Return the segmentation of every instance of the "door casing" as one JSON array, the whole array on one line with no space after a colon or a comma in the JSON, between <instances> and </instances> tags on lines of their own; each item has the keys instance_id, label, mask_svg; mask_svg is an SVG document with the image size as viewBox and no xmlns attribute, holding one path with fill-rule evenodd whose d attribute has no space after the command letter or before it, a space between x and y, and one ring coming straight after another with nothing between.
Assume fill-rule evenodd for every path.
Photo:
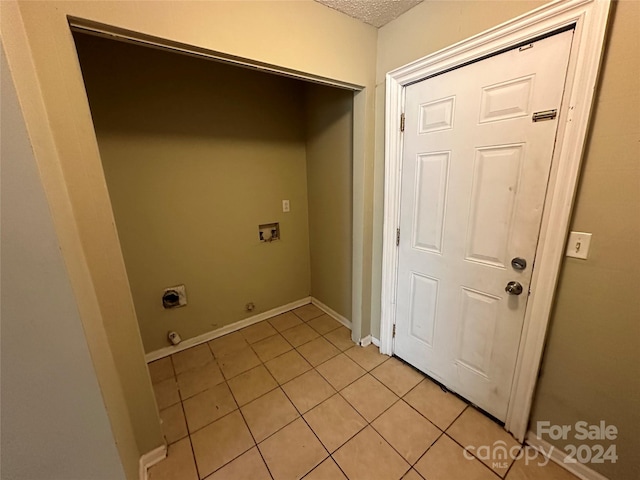
<instances>
[{"instance_id":1,"label":"door casing","mask_svg":"<svg viewBox=\"0 0 640 480\"><path fill-rule=\"evenodd\" d=\"M524 441L526 433L559 271L563 256L584 147L602 55L611 0L557 0L484 32L394 70L386 74L385 147L385 179L380 346L381 353L393 354L392 330L395 323L395 305L397 281L398 255L396 244L396 230L399 226L402 154L403 141L400 124L406 86L432 76L570 26L575 25L574 43L571 50L564 97L559 119L556 141L531 285L531 293L526 310L505 426L520 441Z\"/></svg>"}]
</instances>

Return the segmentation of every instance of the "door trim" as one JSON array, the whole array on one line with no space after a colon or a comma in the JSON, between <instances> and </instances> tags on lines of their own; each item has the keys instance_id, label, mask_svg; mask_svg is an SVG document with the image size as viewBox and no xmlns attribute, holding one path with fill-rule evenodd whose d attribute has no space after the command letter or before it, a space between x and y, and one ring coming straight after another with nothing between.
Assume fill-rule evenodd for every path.
<instances>
[{"instance_id":1,"label":"door trim","mask_svg":"<svg viewBox=\"0 0 640 480\"><path fill-rule=\"evenodd\" d=\"M519 441L524 441L526 433L560 267L563 259L565 245L602 55L611 0L557 0L484 32L387 73L386 77L385 122L385 182L382 277L380 351L386 354L393 354L392 328L395 322L395 303L397 283L398 253L396 245L396 230L399 226L400 208L402 149L403 144L400 129L400 117L403 110L406 86L431 76L493 54L535 38L575 25L575 30L553 157L531 285L531 293L526 310L505 426Z\"/></svg>"}]
</instances>

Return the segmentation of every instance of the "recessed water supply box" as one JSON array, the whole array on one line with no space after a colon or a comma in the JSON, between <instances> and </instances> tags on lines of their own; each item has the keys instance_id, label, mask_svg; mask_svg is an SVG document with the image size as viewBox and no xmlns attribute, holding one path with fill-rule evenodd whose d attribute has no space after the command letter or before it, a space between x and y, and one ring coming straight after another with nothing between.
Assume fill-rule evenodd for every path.
<instances>
[{"instance_id":1,"label":"recessed water supply box","mask_svg":"<svg viewBox=\"0 0 640 480\"><path fill-rule=\"evenodd\" d=\"M281 239L280 238L280 232L279 223L272 223L266 224L259 225L259 238L260 242L266 243Z\"/></svg>"}]
</instances>

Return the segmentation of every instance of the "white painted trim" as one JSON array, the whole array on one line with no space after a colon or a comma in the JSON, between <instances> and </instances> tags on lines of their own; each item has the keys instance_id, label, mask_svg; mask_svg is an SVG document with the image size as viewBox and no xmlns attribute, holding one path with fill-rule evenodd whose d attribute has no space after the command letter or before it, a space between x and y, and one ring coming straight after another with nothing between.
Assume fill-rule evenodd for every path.
<instances>
[{"instance_id":1,"label":"white painted trim","mask_svg":"<svg viewBox=\"0 0 640 480\"><path fill-rule=\"evenodd\" d=\"M586 464L580 463L574 460L570 461L566 461L568 454L563 450L536 436L534 432L529 431L526 436L526 443L557 464L577 477L582 480L608 480L608 478L588 467Z\"/></svg>"},{"instance_id":2,"label":"white painted trim","mask_svg":"<svg viewBox=\"0 0 640 480\"><path fill-rule=\"evenodd\" d=\"M352 322L343 316L339 314L335 311L314 297L311 297L311 303L319 308L342 324L351 331L352 327Z\"/></svg>"},{"instance_id":3,"label":"white painted trim","mask_svg":"<svg viewBox=\"0 0 640 480\"><path fill-rule=\"evenodd\" d=\"M167 445L165 444L151 451L144 454L140 457L139 464L139 476L140 480L148 480L148 470L154 465L158 463L167 457Z\"/></svg>"},{"instance_id":4,"label":"white painted trim","mask_svg":"<svg viewBox=\"0 0 640 480\"><path fill-rule=\"evenodd\" d=\"M200 335L183 341L179 345L173 346L168 346L149 353L144 356L147 363L151 362L201 344L222 336L236 331L264 320L305 305L311 303L311 297L304 298L253 316Z\"/></svg>"},{"instance_id":5,"label":"white painted trim","mask_svg":"<svg viewBox=\"0 0 640 480\"><path fill-rule=\"evenodd\" d=\"M361 347L366 347L372 343L372 336L370 335L368 335L363 338L359 341Z\"/></svg>"},{"instance_id":6,"label":"white painted trim","mask_svg":"<svg viewBox=\"0 0 640 480\"><path fill-rule=\"evenodd\" d=\"M528 302L505 426L521 442L525 437L559 270L562 261L584 145L600 66L610 4L610 0L557 0L475 36L392 71L386 75L385 182L380 349L385 354L393 354L392 326L395 322L395 305L398 261L395 237L399 220L402 143L399 122L404 103L404 92L407 85L465 63L519 44L570 25L576 25L570 58L565 91L552 167L552 174L543 213L542 232L536 253L536 261L531 284L531 295Z\"/></svg>"},{"instance_id":7,"label":"white painted trim","mask_svg":"<svg viewBox=\"0 0 640 480\"><path fill-rule=\"evenodd\" d=\"M372 342L375 346L380 347L380 341L379 339L372 336L371 339L371 344Z\"/></svg>"}]
</instances>

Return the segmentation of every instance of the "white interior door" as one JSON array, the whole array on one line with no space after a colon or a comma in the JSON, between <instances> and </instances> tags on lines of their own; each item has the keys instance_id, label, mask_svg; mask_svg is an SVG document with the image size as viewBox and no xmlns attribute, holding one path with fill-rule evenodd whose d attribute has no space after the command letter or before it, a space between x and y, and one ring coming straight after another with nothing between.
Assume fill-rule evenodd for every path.
<instances>
[{"instance_id":1,"label":"white interior door","mask_svg":"<svg viewBox=\"0 0 640 480\"><path fill-rule=\"evenodd\" d=\"M528 294L557 128L558 118L533 122L532 117L537 112L560 109L573 31L566 31L406 87L399 254L394 353L501 420L505 420ZM516 282L509 294L505 289L509 282ZM518 285L522 286L522 293L517 295Z\"/></svg>"}]
</instances>

